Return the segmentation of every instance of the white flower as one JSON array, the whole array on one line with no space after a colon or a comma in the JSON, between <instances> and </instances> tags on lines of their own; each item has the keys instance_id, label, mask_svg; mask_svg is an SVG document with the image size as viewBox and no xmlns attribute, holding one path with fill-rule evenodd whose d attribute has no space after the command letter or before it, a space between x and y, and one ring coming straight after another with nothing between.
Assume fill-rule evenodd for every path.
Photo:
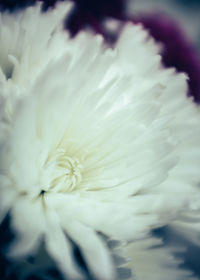
<instances>
[{"instance_id":1,"label":"white flower","mask_svg":"<svg viewBox=\"0 0 200 280\"><path fill-rule=\"evenodd\" d=\"M185 251L185 247L175 246L168 247L162 243L164 242L156 237L153 237L142 240L137 240L126 247L127 255L132 259L128 267L134 267L135 276L137 280L169 280L167 279L176 280L198 280L189 270L181 268L180 265L184 262L179 258L175 257L175 254L180 253Z\"/></svg>"},{"instance_id":2,"label":"white flower","mask_svg":"<svg viewBox=\"0 0 200 280\"><path fill-rule=\"evenodd\" d=\"M39 75L51 60L58 59L63 53L66 47L66 43L68 38L67 33L63 33L63 19L69 12L71 8L71 3L59 4L56 9L49 10L48 13L41 13L41 4L39 4L34 7L28 7L24 12L18 11L13 14L8 12L0 13L0 42L1 46L0 59L0 81L7 79L7 82L12 82L23 87L28 84L32 83L37 75Z\"/></svg>"},{"instance_id":3,"label":"white flower","mask_svg":"<svg viewBox=\"0 0 200 280\"><path fill-rule=\"evenodd\" d=\"M189 206L196 192L196 183L199 178L196 165L200 160L196 155L199 144L200 136L197 124L199 120L199 112L186 96L186 76L177 74L172 70L164 70L160 63L157 47L140 26L126 26L115 49L106 49L100 36L92 36L86 33L80 33L75 39L67 41L66 45L56 44L57 56L53 50L45 63L41 63L38 52L37 44L33 45L34 62L39 57L37 67L29 72L30 63L28 64L27 77L22 85L16 77L23 77L24 63L17 63L17 70L11 80L11 84L17 83L17 95L7 82L8 74L0 82L2 94L0 106L5 107L10 95L14 99L10 111L4 110L0 117L0 187L1 201L0 205L1 221L10 211L12 226L19 238L12 248L12 255L17 257L36 251L43 237L47 250L57 263L64 275L77 280L80 273L74 262L68 237L79 246L91 272L95 279L116 279L111 256L106 245L96 232L100 232L113 238L123 240L129 240L142 237L153 228L167 223L176 217L184 207ZM38 43L44 46L43 55L46 47L45 27L35 35ZM38 7L29 9L30 16L24 21L32 27L31 14L38 11ZM4 73L9 73L3 61L2 67ZM15 17L9 16L10 21L15 21Z\"/></svg>"},{"instance_id":4,"label":"white flower","mask_svg":"<svg viewBox=\"0 0 200 280\"><path fill-rule=\"evenodd\" d=\"M67 4L60 3L56 9L49 10L48 13L41 13L41 3L39 3L34 7L30 7L23 11L24 12L19 11L12 14L8 12L0 13L0 43L1 47L0 56L0 85L1 109L0 114L4 114L5 110L7 114L7 118L10 118L15 101L15 97L18 95L25 95L27 92L26 87L31 85L49 63L55 59L58 59L66 49L69 37L67 33L63 31L63 21L65 17L71 9L72 3L68 2Z\"/></svg>"}]
</instances>

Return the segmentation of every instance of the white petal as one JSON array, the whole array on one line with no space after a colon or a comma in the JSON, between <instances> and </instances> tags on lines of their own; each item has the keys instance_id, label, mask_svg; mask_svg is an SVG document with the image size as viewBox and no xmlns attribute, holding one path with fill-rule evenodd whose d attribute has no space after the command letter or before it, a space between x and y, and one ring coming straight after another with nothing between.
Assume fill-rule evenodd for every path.
<instances>
[{"instance_id":1,"label":"white petal","mask_svg":"<svg viewBox=\"0 0 200 280\"><path fill-rule=\"evenodd\" d=\"M63 232L61 228L57 214L52 211L48 213L47 224L48 226L47 231L45 235L45 242L47 250L61 270L63 274L66 278L70 277L75 280L81 279L84 277L82 277L78 268L75 264L73 260L72 250L71 245L67 237Z\"/></svg>"},{"instance_id":2,"label":"white petal","mask_svg":"<svg viewBox=\"0 0 200 280\"><path fill-rule=\"evenodd\" d=\"M40 202L36 201L31 204L28 200L23 197L19 198L15 202L12 208L11 217L11 225L14 230L14 233L16 233L16 239L14 244L11 244L10 251L9 253L11 257L21 257L27 254L33 253L34 254L38 248L45 230L45 223L43 215L42 206Z\"/></svg>"},{"instance_id":3,"label":"white petal","mask_svg":"<svg viewBox=\"0 0 200 280\"><path fill-rule=\"evenodd\" d=\"M152 238L142 240L138 240L132 243L127 246L127 254L132 260L128 266L133 268L135 272L136 279L141 280L169 280L167 279L176 280L198 280L192 274L191 272L180 268L179 265L182 261L174 257L173 254L180 251L185 248L169 248L163 245L161 240L152 237Z\"/></svg>"},{"instance_id":4,"label":"white petal","mask_svg":"<svg viewBox=\"0 0 200 280\"><path fill-rule=\"evenodd\" d=\"M115 279L114 265L109 251L106 247L103 241L94 231L93 229L82 224L78 222L69 221L69 223L64 223L63 221L63 225L67 233L80 248L82 253L91 272L93 276L97 279L102 280L100 279L108 280Z\"/></svg>"}]
</instances>

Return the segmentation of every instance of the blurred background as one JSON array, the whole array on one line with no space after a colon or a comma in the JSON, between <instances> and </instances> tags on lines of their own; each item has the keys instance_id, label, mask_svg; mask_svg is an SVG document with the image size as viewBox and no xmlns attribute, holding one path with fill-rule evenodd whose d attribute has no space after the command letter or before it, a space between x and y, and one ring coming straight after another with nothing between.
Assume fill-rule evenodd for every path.
<instances>
[{"instance_id":1,"label":"blurred background","mask_svg":"<svg viewBox=\"0 0 200 280\"><path fill-rule=\"evenodd\" d=\"M162 13L166 14L176 21L184 29L188 36L196 45L196 46L200 48L200 0L129 0L127 12L130 16L139 14L155 12Z\"/></svg>"}]
</instances>

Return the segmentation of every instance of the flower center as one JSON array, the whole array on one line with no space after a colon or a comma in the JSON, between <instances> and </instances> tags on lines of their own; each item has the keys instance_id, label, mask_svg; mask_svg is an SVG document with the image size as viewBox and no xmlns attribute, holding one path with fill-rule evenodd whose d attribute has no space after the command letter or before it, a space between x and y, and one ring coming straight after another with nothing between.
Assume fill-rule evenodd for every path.
<instances>
[{"instance_id":1,"label":"flower center","mask_svg":"<svg viewBox=\"0 0 200 280\"><path fill-rule=\"evenodd\" d=\"M68 192L72 191L77 188L80 183L82 179L82 172L81 174L82 168L83 168L78 159L69 157L63 153L60 153L57 157L55 170L52 182L50 189L53 191L60 192Z\"/></svg>"}]
</instances>

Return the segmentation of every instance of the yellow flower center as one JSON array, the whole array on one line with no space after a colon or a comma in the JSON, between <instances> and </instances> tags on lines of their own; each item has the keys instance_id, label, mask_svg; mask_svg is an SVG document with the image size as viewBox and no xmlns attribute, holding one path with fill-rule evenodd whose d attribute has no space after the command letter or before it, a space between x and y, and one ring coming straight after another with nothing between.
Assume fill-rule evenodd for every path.
<instances>
[{"instance_id":1,"label":"yellow flower center","mask_svg":"<svg viewBox=\"0 0 200 280\"><path fill-rule=\"evenodd\" d=\"M77 158L73 158L68 156L63 152L60 152L57 156L55 172L54 178L51 185L50 189L55 192L69 192L75 190L79 185L82 179L82 169L83 167Z\"/></svg>"}]
</instances>

